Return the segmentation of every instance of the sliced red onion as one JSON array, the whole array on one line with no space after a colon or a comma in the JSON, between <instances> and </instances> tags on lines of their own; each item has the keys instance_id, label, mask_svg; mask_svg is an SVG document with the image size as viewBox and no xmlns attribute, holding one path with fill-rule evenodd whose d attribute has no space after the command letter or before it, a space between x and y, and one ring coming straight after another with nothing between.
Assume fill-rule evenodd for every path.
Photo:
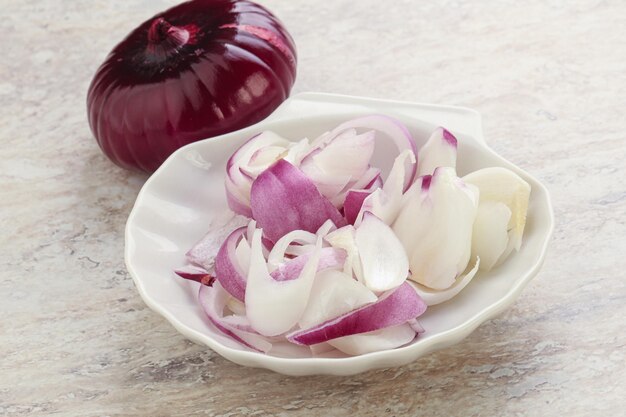
<instances>
[{"instance_id":1,"label":"sliced red onion","mask_svg":"<svg viewBox=\"0 0 626 417\"><path fill-rule=\"evenodd\" d=\"M408 256L412 280L435 290L443 290L453 285L458 275L465 270L470 259L472 232L478 201L478 191L476 187L465 184L456 174L454 168L438 167L429 182L424 180L429 177L421 177L405 195L404 205L393 225L393 229L404 247Z\"/></svg>"},{"instance_id":2,"label":"sliced red onion","mask_svg":"<svg viewBox=\"0 0 626 417\"><path fill-rule=\"evenodd\" d=\"M266 353L272 348L272 344L260 335L238 329L229 323L230 320L224 320L223 311L229 296L218 282L212 287L201 285L199 291L198 299L201 306L209 321L223 333L239 343L253 350Z\"/></svg>"},{"instance_id":3,"label":"sliced red onion","mask_svg":"<svg viewBox=\"0 0 626 417\"><path fill-rule=\"evenodd\" d=\"M193 281L198 282L204 285L212 286L216 278L210 274L206 269L192 265L188 265L174 270L175 273L182 278Z\"/></svg>"},{"instance_id":4,"label":"sliced red onion","mask_svg":"<svg viewBox=\"0 0 626 417\"><path fill-rule=\"evenodd\" d=\"M369 183L366 189L370 191L374 191L375 189L383 187L383 182L381 177L380 174L374 178L370 184Z\"/></svg>"},{"instance_id":5,"label":"sliced red onion","mask_svg":"<svg viewBox=\"0 0 626 417\"><path fill-rule=\"evenodd\" d=\"M315 244L317 240L317 236L313 233L301 230L295 230L288 233L276 242L269 254L267 258L268 266L271 272L278 267L284 260L287 249L292 243L299 243L305 245Z\"/></svg>"},{"instance_id":6,"label":"sliced red onion","mask_svg":"<svg viewBox=\"0 0 626 417\"><path fill-rule=\"evenodd\" d=\"M253 180L263 171L285 155L286 151L285 146L267 146L256 151L252 156L247 166L240 167L240 170L249 178Z\"/></svg>"},{"instance_id":7,"label":"sliced red onion","mask_svg":"<svg viewBox=\"0 0 626 417\"><path fill-rule=\"evenodd\" d=\"M355 190L359 190L363 189L370 190L377 188L382 185L381 173L380 169L374 167L370 167L355 183L351 185L351 189Z\"/></svg>"},{"instance_id":8,"label":"sliced red onion","mask_svg":"<svg viewBox=\"0 0 626 417\"><path fill-rule=\"evenodd\" d=\"M490 201L504 204L511 210L511 215L507 229L509 237L507 247L499 258L497 264L503 261L514 250L519 250L521 246L523 233L525 227L531 189L529 184L519 176L513 172L507 169L499 167L491 167L475 171L465 176L463 180L469 184L475 185L480 190L480 204Z\"/></svg>"},{"instance_id":9,"label":"sliced red onion","mask_svg":"<svg viewBox=\"0 0 626 417\"><path fill-rule=\"evenodd\" d=\"M272 147L281 147L285 150L291 142L271 131L265 131L253 136L236 150L227 161L227 174L230 180L236 183L238 180L242 180L239 169L243 167L247 167L251 160L255 162L259 155L265 148ZM270 160L268 166L275 162Z\"/></svg>"},{"instance_id":10,"label":"sliced red onion","mask_svg":"<svg viewBox=\"0 0 626 417\"><path fill-rule=\"evenodd\" d=\"M187 260L194 265L202 267L209 271L213 269L215 258L222 244L229 234L235 229L248 223L249 219L242 216L236 215L228 211L224 216L216 216L209 226L209 230L202 239L195 244L186 254Z\"/></svg>"},{"instance_id":11,"label":"sliced red onion","mask_svg":"<svg viewBox=\"0 0 626 417\"><path fill-rule=\"evenodd\" d=\"M427 307L411 286L405 282L396 289L385 294L376 302L372 303L308 329L300 330L287 335L287 339L295 344L310 345L324 342L341 337L364 333L402 324L423 314Z\"/></svg>"},{"instance_id":12,"label":"sliced red onion","mask_svg":"<svg viewBox=\"0 0 626 417\"><path fill-rule=\"evenodd\" d=\"M254 136L245 143L233 153L227 162L226 170L227 174L225 184L227 192L230 196L228 203L231 204L231 200L235 200L236 204L230 207L233 211L241 213L241 206L249 206L250 194L250 189L253 181L256 177L256 173L260 172L275 162L276 159L264 161L266 165L260 164L259 158L266 148L275 149L273 154L277 159L281 157L281 152L275 150L282 147L284 153L291 142L270 131L266 131ZM253 167L249 167L252 161Z\"/></svg>"},{"instance_id":13,"label":"sliced red onion","mask_svg":"<svg viewBox=\"0 0 626 417\"><path fill-rule=\"evenodd\" d=\"M350 190L347 194L345 199L344 206L344 214L346 219L349 224L354 224L356 221L364 201L372 192L367 190Z\"/></svg>"},{"instance_id":14,"label":"sliced red onion","mask_svg":"<svg viewBox=\"0 0 626 417\"><path fill-rule=\"evenodd\" d=\"M417 170L417 149L416 144L412 136L406 127L399 121L386 115L371 115L350 120L335 128L331 134L337 134L347 129L371 129L383 133L393 140L400 153L406 150L410 150L413 153L414 157L407 165L406 173L403 184L404 184L403 191L406 191L413 182L415 178Z\"/></svg>"},{"instance_id":15,"label":"sliced red onion","mask_svg":"<svg viewBox=\"0 0 626 417\"><path fill-rule=\"evenodd\" d=\"M240 240L236 247L235 252L235 257L239 266L239 269L247 275L247 271L249 270L251 249L249 244L245 236L247 231L245 231L243 236Z\"/></svg>"},{"instance_id":16,"label":"sliced red onion","mask_svg":"<svg viewBox=\"0 0 626 417\"><path fill-rule=\"evenodd\" d=\"M329 233L337 229L336 225L331 221L333 220L328 220L317 230L316 235L320 237L324 237Z\"/></svg>"},{"instance_id":17,"label":"sliced red onion","mask_svg":"<svg viewBox=\"0 0 626 417\"><path fill-rule=\"evenodd\" d=\"M357 134L356 129L344 129L343 131L339 132L332 131L328 131L322 134L316 138L311 142L311 152L315 151L324 147L333 140L342 136L354 136Z\"/></svg>"},{"instance_id":18,"label":"sliced red onion","mask_svg":"<svg viewBox=\"0 0 626 417\"><path fill-rule=\"evenodd\" d=\"M293 259L288 260L280 265L270 274L273 279L277 281L287 281L295 279L299 277L303 269L310 258L309 254L304 254Z\"/></svg>"},{"instance_id":19,"label":"sliced red onion","mask_svg":"<svg viewBox=\"0 0 626 417\"><path fill-rule=\"evenodd\" d=\"M233 329L239 330L254 334L258 334L254 328L250 324L244 312L244 315L238 314L227 315L222 318L222 324L230 326Z\"/></svg>"},{"instance_id":20,"label":"sliced red onion","mask_svg":"<svg viewBox=\"0 0 626 417\"><path fill-rule=\"evenodd\" d=\"M317 274L311 292L308 304L298 323L301 328L309 328L352 311L367 304L374 303L377 299L376 295L362 284L353 279L352 277L336 270L327 270Z\"/></svg>"},{"instance_id":21,"label":"sliced red onion","mask_svg":"<svg viewBox=\"0 0 626 417\"><path fill-rule=\"evenodd\" d=\"M291 144L287 151L286 155L282 158L288 162L295 166L300 166L302 161L310 152L310 146L308 138L304 138L297 142Z\"/></svg>"},{"instance_id":22,"label":"sliced red onion","mask_svg":"<svg viewBox=\"0 0 626 417\"><path fill-rule=\"evenodd\" d=\"M417 319L412 319L407 322L407 324L409 324L416 333L420 334L425 332L425 329Z\"/></svg>"},{"instance_id":23,"label":"sliced red onion","mask_svg":"<svg viewBox=\"0 0 626 417\"><path fill-rule=\"evenodd\" d=\"M248 224L247 227L246 236L246 240L249 242L251 242L255 231L256 231L256 222L254 219L250 219Z\"/></svg>"},{"instance_id":24,"label":"sliced red onion","mask_svg":"<svg viewBox=\"0 0 626 417\"><path fill-rule=\"evenodd\" d=\"M312 142L314 150L303 162L303 171L312 178L322 193L330 199L336 207L341 208L349 190L374 189L382 185L382 181L377 179L379 172L376 168L364 173L346 185L345 189L340 193L333 195L345 179L342 175L351 169L351 178L355 178L357 173L356 167L363 169L365 165L371 158L371 153L361 152L354 146L357 142L355 138L359 138L356 132L356 128L374 129L392 138L398 147L401 153L406 150L414 156L409 159L405 159L406 165L403 170L402 187L401 192L406 190L413 181L416 171L416 145L406 127L396 120L385 116L369 116L351 120L324 134ZM360 138L363 150L374 150L374 137L373 132L367 132L365 138ZM343 147L342 144L351 144L350 153L357 156L342 156L342 152L335 152L337 147ZM316 164L322 154L327 158L326 163ZM323 173L332 174L329 178L321 177ZM332 189L327 188L326 184L332 185ZM350 164L341 161L355 161ZM344 150L350 149L346 145Z\"/></svg>"},{"instance_id":25,"label":"sliced red onion","mask_svg":"<svg viewBox=\"0 0 626 417\"><path fill-rule=\"evenodd\" d=\"M349 355L360 355L373 352L385 350L394 349L408 344L416 338L418 334L411 325L406 324L399 325L367 333L352 335L330 340L328 344Z\"/></svg>"},{"instance_id":26,"label":"sliced red onion","mask_svg":"<svg viewBox=\"0 0 626 417\"><path fill-rule=\"evenodd\" d=\"M418 176L431 175L437 167L447 167L456 168L457 150L457 140L452 133L439 126L431 135L427 142L419 149L418 164Z\"/></svg>"},{"instance_id":27,"label":"sliced red onion","mask_svg":"<svg viewBox=\"0 0 626 417\"><path fill-rule=\"evenodd\" d=\"M476 218L474 222L472 234L472 257L479 257L481 261L480 269L488 271L494 267L505 251L509 242L508 226L512 215L511 210L503 203L491 201L479 202Z\"/></svg>"},{"instance_id":28,"label":"sliced red onion","mask_svg":"<svg viewBox=\"0 0 626 417\"><path fill-rule=\"evenodd\" d=\"M246 315L244 303L238 300L231 296L230 296L227 302L226 306L230 312L231 312L235 315L244 316Z\"/></svg>"},{"instance_id":29,"label":"sliced red onion","mask_svg":"<svg viewBox=\"0 0 626 417\"><path fill-rule=\"evenodd\" d=\"M318 230L314 235L308 232L299 231L291 232L281 238L274 247L268 258L268 265L271 271L277 267L281 263L283 258L288 257L294 257L313 252L318 237L324 238L328 234L337 229L335 225L331 220L327 220ZM301 233L306 233L309 237L305 239L293 239L293 237L297 237Z\"/></svg>"},{"instance_id":30,"label":"sliced red onion","mask_svg":"<svg viewBox=\"0 0 626 417\"><path fill-rule=\"evenodd\" d=\"M312 252L309 252L287 261L279 265L270 275L277 281L285 281L295 279L300 276L304 268L312 256ZM319 254L319 262L317 268L317 272L329 269L342 269L346 259L346 254L345 250L329 247L325 248L322 248Z\"/></svg>"},{"instance_id":31,"label":"sliced red onion","mask_svg":"<svg viewBox=\"0 0 626 417\"><path fill-rule=\"evenodd\" d=\"M252 170L244 168L239 168L240 173L247 179L251 182L253 181L256 176L254 172Z\"/></svg>"},{"instance_id":32,"label":"sliced red onion","mask_svg":"<svg viewBox=\"0 0 626 417\"><path fill-rule=\"evenodd\" d=\"M313 357L318 357L323 356L323 355L336 350L335 348L328 343L319 343L321 344L313 345L309 346L309 348Z\"/></svg>"},{"instance_id":33,"label":"sliced red onion","mask_svg":"<svg viewBox=\"0 0 626 417\"><path fill-rule=\"evenodd\" d=\"M332 199L337 195L351 182L351 175L335 175L323 171L316 165L312 161L305 158L299 168L315 185L320 193L328 199Z\"/></svg>"},{"instance_id":34,"label":"sliced red onion","mask_svg":"<svg viewBox=\"0 0 626 417\"><path fill-rule=\"evenodd\" d=\"M375 133L371 131L360 135L356 134L345 135L341 135L337 137L312 158L317 166L326 172L335 175L348 175L353 178L358 178L365 174L370 165L370 161L373 155L375 144Z\"/></svg>"},{"instance_id":35,"label":"sliced red onion","mask_svg":"<svg viewBox=\"0 0 626 417\"><path fill-rule=\"evenodd\" d=\"M381 188L383 183L380 174L380 170L372 167L368 169L364 175L357 180L347 184L343 191L330 200L338 208L344 207L347 194L352 191L367 191L371 192L377 188Z\"/></svg>"},{"instance_id":36,"label":"sliced red onion","mask_svg":"<svg viewBox=\"0 0 626 417\"><path fill-rule=\"evenodd\" d=\"M300 168L315 184L321 193L332 201L350 184L354 184L368 172L370 160L373 154L375 142L374 132L367 132L358 136L355 131L350 130L330 140L325 146L317 148L304 158ZM342 201L337 201L335 205L340 208ZM372 179L366 178L366 183Z\"/></svg>"},{"instance_id":37,"label":"sliced red onion","mask_svg":"<svg viewBox=\"0 0 626 417\"><path fill-rule=\"evenodd\" d=\"M219 251L215 261L215 267L217 279L226 291L235 298L241 301L245 301L246 283L247 271L242 269L236 251L238 243L246 235L247 227L241 227L232 232L223 243Z\"/></svg>"},{"instance_id":38,"label":"sliced red onion","mask_svg":"<svg viewBox=\"0 0 626 417\"><path fill-rule=\"evenodd\" d=\"M248 217L252 217L252 212L248 204L240 197L239 197L228 188L233 186L229 186L226 182L226 195L227 203L230 209L234 212L241 215Z\"/></svg>"},{"instance_id":39,"label":"sliced red onion","mask_svg":"<svg viewBox=\"0 0 626 417\"><path fill-rule=\"evenodd\" d=\"M285 160L280 160L271 167L262 173L252 184L251 197L251 205L253 216L264 231L266 237L276 243L283 236L293 230L302 230L314 232L329 219L340 227L346 224L345 220L337 209L332 205L328 199L321 195L311 180L298 169Z\"/></svg>"},{"instance_id":40,"label":"sliced red onion","mask_svg":"<svg viewBox=\"0 0 626 417\"><path fill-rule=\"evenodd\" d=\"M391 228L371 213L366 212L360 225L356 228L355 241L361 262L363 273L364 283L371 290L379 293L393 289L401 285L406 280L409 270L409 263L402 244Z\"/></svg>"},{"instance_id":41,"label":"sliced red onion","mask_svg":"<svg viewBox=\"0 0 626 417\"><path fill-rule=\"evenodd\" d=\"M285 257L290 259L296 257L307 254L313 251L315 246L310 244L301 245L297 244L292 244L294 245L289 245L285 251Z\"/></svg>"},{"instance_id":42,"label":"sliced red onion","mask_svg":"<svg viewBox=\"0 0 626 417\"><path fill-rule=\"evenodd\" d=\"M330 233L324 238L333 248L340 248L346 251L347 256L344 264L344 268L343 272L350 277L354 276L360 283L364 282L361 262L355 240L355 229L353 225L348 225Z\"/></svg>"},{"instance_id":43,"label":"sliced red onion","mask_svg":"<svg viewBox=\"0 0 626 417\"><path fill-rule=\"evenodd\" d=\"M375 215L385 223L391 225L395 220L402 207L402 201L404 189L404 178L406 178L406 165L415 162L415 155L410 151L403 151L395 160L389 175L381 188L375 189L363 202L354 224L358 226L364 213L368 211Z\"/></svg>"},{"instance_id":44,"label":"sliced red onion","mask_svg":"<svg viewBox=\"0 0 626 417\"><path fill-rule=\"evenodd\" d=\"M444 290L434 290L412 281L411 284L415 290L428 306L439 304L449 300L455 296L469 284L476 274L479 268L481 262L480 258L476 258L476 263L469 272L457 278L452 286Z\"/></svg>"},{"instance_id":45,"label":"sliced red onion","mask_svg":"<svg viewBox=\"0 0 626 417\"><path fill-rule=\"evenodd\" d=\"M239 330L258 335L258 332L251 326L247 317L244 303L227 294L226 301L222 309L222 317L221 321L223 325L228 326L233 329ZM220 290L225 291L221 285L220 283ZM233 314L223 314L227 311Z\"/></svg>"},{"instance_id":46,"label":"sliced red onion","mask_svg":"<svg viewBox=\"0 0 626 417\"><path fill-rule=\"evenodd\" d=\"M276 336L288 331L296 325L306 307L317 270L322 242L318 239L315 250L298 278L285 281L276 281L270 274L263 256L261 238L263 230L257 229L254 234L251 244L251 257L246 290L245 303L248 318L253 328L261 334L268 336Z\"/></svg>"}]
</instances>

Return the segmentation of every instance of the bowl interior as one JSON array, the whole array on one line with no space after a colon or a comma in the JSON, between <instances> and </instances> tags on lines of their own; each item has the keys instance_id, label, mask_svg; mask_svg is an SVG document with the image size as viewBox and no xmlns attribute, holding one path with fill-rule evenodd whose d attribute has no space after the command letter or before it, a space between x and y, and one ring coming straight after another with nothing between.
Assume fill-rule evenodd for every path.
<instances>
[{"instance_id":1,"label":"bowl interior","mask_svg":"<svg viewBox=\"0 0 626 417\"><path fill-rule=\"evenodd\" d=\"M302 116L280 121L264 122L262 128L254 127L220 137L197 142L180 149L151 177L144 187L129 219L127 230L127 261L144 296L178 322L177 327L206 335L223 346L237 350L248 350L223 335L206 320L197 303L197 284L177 278L172 271L185 263L184 253L205 234L215 219L223 219L228 210L223 187L226 160L238 146L260 130L272 130L289 139L296 140L306 137L312 139L351 117L361 115L356 113L351 115ZM551 226L549 214L549 200L544 188L531 177L502 158L474 138L459 135L458 169L459 177L483 167L502 166L513 170L530 183L532 191L524 240L521 250L511 256L500 266L486 273L482 272L458 295L450 301L430 308L419 320L427 331L412 343L419 344L466 324L522 284L530 266L536 265L542 257L543 247ZM374 164L387 172L397 154L396 146L385 138L379 138L376 147ZM406 124L420 147L436 126L412 118L396 116ZM307 349L297 350L275 351L276 356L310 356ZM330 356L342 358L342 353L334 352Z\"/></svg>"}]
</instances>

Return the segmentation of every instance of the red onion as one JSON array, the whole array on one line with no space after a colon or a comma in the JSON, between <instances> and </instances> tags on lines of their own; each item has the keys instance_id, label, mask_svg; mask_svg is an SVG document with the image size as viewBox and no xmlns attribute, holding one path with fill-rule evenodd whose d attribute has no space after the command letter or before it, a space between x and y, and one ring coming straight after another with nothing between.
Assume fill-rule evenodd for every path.
<instances>
[{"instance_id":1,"label":"red onion","mask_svg":"<svg viewBox=\"0 0 626 417\"><path fill-rule=\"evenodd\" d=\"M212 287L201 285L199 289L198 299L202 309L211 323L223 333L243 345L253 350L266 353L271 349L272 344L262 337L257 334L241 330L238 326L232 324L224 315L224 309L227 303L228 295L219 284Z\"/></svg>"},{"instance_id":2,"label":"red onion","mask_svg":"<svg viewBox=\"0 0 626 417\"><path fill-rule=\"evenodd\" d=\"M396 119L385 115L371 115L350 120L336 127L331 134L338 135L348 129L354 129L356 128L376 130L384 134L394 141L401 154L405 150L409 150L415 155L417 155L417 147L415 141L406 126ZM413 162L408 162L404 180L404 191L406 191L415 179L417 171L417 161Z\"/></svg>"},{"instance_id":3,"label":"red onion","mask_svg":"<svg viewBox=\"0 0 626 417\"><path fill-rule=\"evenodd\" d=\"M381 296L377 301L308 329L298 330L287 335L287 339L295 344L310 345L325 342L336 338L369 332L405 323L409 320L414 319L426 311L427 306L406 281L397 288Z\"/></svg>"},{"instance_id":4,"label":"red onion","mask_svg":"<svg viewBox=\"0 0 626 417\"><path fill-rule=\"evenodd\" d=\"M195 281L208 286L212 286L216 278L212 275L206 269L192 265L188 265L180 268L177 268L174 272L180 277L188 280Z\"/></svg>"},{"instance_id":5,"label":"red onion","mask_svg":"<svg viewBox=\"0 0 626 417\"><path fill-rule=\"evenodd\" d=\"M350 224L354 224L358 216L364 201L372 192L365 190L350 190L347 194L345 199L344 206L344 214L348 223Z\"/></svg>"},{"instance_id":6,"label":"red onion","mask_svg":"<svg viewBox=\"0 0 626 417\"><path fill-rule=\"evenodd\" d=\"M215 268L217 279L226 291L236 299L243 302L245 298L246 278L248 271L243 271L236 256L236 247L239 242L246 232L247 227L241 227L232 232L224 242L221 247L215 259Z\"/></svg>"},{"instance_id":7,"label":"red onion","mask_svg":"<svg viewBox=\"0 0 626 417\"><path fill-rule=\"evenodd\" d=\"M293 40L277 18L266 9L248 0L193 0L174 7L143 23L114 48L97 72L90 86L87 99L89 123L101 149L114 162L124 168L152 172L173 152L186 144L246 127L267 117L288 95L295 80L296 54Z\"/></svg>"},{"instance_id":8,"label":"red onion","mask_svg":"<svg viewBox=\"0 0 626 417\"><path fill-rule=\"evenodd\" d=\"M402 244L391 228L380 219L369 212L365 212L363 220L355 232L355 242L361 261L364 283L371 290L377 292L384 292L400 286L405 280L409 272L408 260Z\"/></svg>"},{"instance_id":9,"label":"red onion","mask_svg":"<svg viewBox=\"0 0 626 417\"><path fill-rule=\"evenodd\" d=\"M251 185L279 160L283 159L301 171L313 184L321 195L330 201L340 211L344 206L348 193L361 190L373 192L378 188L384 187L380 169L370 165L375 146L377 132L392 140L398 149L403 163L401 171L394 173L401 176L400 190L391 197L399 197L414 180L417 166L417 152L413 138L407 128L397 120L383 115L371 115L350 120L310 141L306 138L292 142L271 131L265 131L253 137L233 153L227 163L225 186L229 207L236 213L255 218L251 205ZM360 219L359 207L352 200L350 210L357 210L357 214L350 212L348 220L356 224ZM391 221L398 198L392 198L394 204L386 209L385 221ZM370 203L382 205L387 196L380 196L370 199ZM393 169L385 182L393 178ZM367 131L359 134L356 129Z\"/></svg>"},{"instance_id":10,"label":"red onion","mask_svg":"<svg viewBox=\"0 0 626 417\"><path fill-rule=\"evenodd\" d=\"M277 242L282 236L294 230L304 230L313 233L329 219L339 228L347 223L340 213L327 198L320 193L313 182L300 170L282 158L256 178L251 189L251 205L253 217L264 231L264 235L273 242Z\"/></svg>"},{"instance_id":11,"label":"red onion","mask_svg":"<svg viewBox=\"0 0 626 417\"><path fill-rule=\"evenodd\" d=\"M295 258L289 260L281 264L270 274L273 279L277 281L286 281L295 279L299 276L311 257L313 253L306 253ZM328 247L320 250L319 260L316 271L317 272L329 269L342 269L346 259L346 252L345 250Z\"/></svg>"}]
</instances>

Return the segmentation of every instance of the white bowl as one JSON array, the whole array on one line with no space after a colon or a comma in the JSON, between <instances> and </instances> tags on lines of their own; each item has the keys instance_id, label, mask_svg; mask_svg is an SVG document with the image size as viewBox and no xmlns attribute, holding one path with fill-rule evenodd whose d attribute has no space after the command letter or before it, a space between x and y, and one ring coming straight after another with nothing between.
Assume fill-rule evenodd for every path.
<instances>
[{"instance_id":1,"label":"white bowl","mask_svg":"<svg viewBox=\"0 0 626 417\"><path fill-rule=\"evenodd\" d=\"M266 368L287 375L304 375L321 374L348 375L372 369L404 365L431 351L455 344L471 333L477 326L501 312L514 301L524 287L540 268L553 230L553 213L548 192L544 186L533 177L494 153L484 142L479 113L468 109L323 94L305 93L290 98L267 119L246 129L188 145L174 153L148 180L139 194L126 226L126 264L141 296L149 307L165 317L179 331L191 340L206 345L224 357L241 365ZM420 146L436 126L441 125L452 131L459 138L458 168L459 176L484 167L499 166L509 168L523 177L531 186L529 213L522 248L507 259L502 265L487 273L482 272L457 296L450 301L431 308L419 319L426 331L411 344L401 348L351 357L325 358L283 358L250 351L224 336L206 320L196 301L198 284L176 278L172 271L185 263L184 254L207 230L212 218L224 212L227 206L223 189L225 163L229 155L241 144L255 133L265 130L273 130L288 138L313 137L354 116L383 112L404 121ZM377 157L391 159L393 147L383 148L377 144Z\"/></svg>"}]
</instances>

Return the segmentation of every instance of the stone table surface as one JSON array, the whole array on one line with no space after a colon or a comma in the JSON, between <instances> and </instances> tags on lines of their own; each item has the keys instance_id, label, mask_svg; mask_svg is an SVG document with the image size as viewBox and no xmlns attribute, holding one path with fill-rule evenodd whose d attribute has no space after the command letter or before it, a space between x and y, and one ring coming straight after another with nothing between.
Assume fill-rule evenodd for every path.
<instances>
[{"instance_id":1,"label":"stone table surface","mask_svg":"<svg viewBox=\"0 0 626 417\"><path fill-rule=\"evenodd\" d=\"M508 311L483 325L459 345L428 355L403 368L374 371L350 377L289 377L232 364L202 346L187 341L161 317L144 306L125 268L123 257L125 220L146 177L121 170L103 157L86 123L85 98L89 80L108 51L135 25L176 2L157 0L94 1L0 0L0 412L1 416L266 416L403 416L408 415L623 416L626 400L626 4L620 0L555 2L537 1L347 1L263 0L288 26L299 48L299 75L293 92L318 91L467 106L482 112L486 139L496 151L548 184L553 196L557 225L545 266Z\"/></svg>"}]
</instances>

